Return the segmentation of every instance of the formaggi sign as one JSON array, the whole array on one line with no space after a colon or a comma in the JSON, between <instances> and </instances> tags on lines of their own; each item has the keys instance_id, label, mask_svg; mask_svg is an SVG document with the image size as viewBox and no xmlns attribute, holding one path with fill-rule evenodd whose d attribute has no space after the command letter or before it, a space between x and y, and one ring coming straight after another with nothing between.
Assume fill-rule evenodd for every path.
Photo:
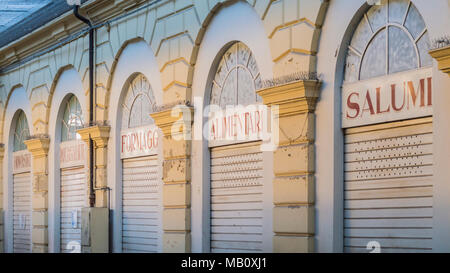
<instances>
[{"instance_id":1,"label":"formaggi sign","mask_svg":"<svg viewBox=\"0 0 450 273\"><path fill-rule=\"evenodd\" d=\"M427 68L416 71L387 76L370 80L347 84L343 85L342 104L343 128L384 122L407 119L432 115L432 84L431 69Z\"/></svg>"},{"instance_id":2,"label":"formaggi sign","mask_svg":"<svg viewBox=\"0 0 450 273\"><path fill-rule=\"evenodd\" d=\"M158 129L155 125L140 127L121 131L121 159L140 156L145 156L150 155L157 154L158 143L159 139L159 134Z\"/></svg>"}]
</instances>

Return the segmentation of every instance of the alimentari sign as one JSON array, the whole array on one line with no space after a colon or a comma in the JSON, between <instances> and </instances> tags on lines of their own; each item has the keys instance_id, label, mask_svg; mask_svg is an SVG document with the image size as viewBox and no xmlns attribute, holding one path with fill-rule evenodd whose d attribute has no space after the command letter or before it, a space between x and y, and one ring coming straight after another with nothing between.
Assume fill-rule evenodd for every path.
<instances>
[{"instance_id":1,"label":"alimentari sign","mask_svg":"<svg viewBox=\"0 0 450 273\"><path fill-rule=\"evenodd\" d=\"M122 130L121 135L121 159L127 158L152 155L157 154L159 135L158 127L154 125L151 125L124 130Z\"/></svg>"},{"instance_id":2,"label":"alimentari sign","mask_svg":"<svg viewBox=\"0 0 450 273\"><path fill-rule=\"evenodd\" d=\"M233 106L215 111L211 112L208 124L209 142L209 146L223 145L224 144L263 140L267 132L268 126L267 122L268 118L267 106L263 105L250 105L246 106Z\"/></svg>"},{"instance_id":3,"label":"alimentari sign","mask_svg":"<svg viewBox=\"0 0 450 273\"><path fill-rule=\"evenodd\" d=\"M432 73L431 68L427 68L414 71L410 71L354 83L344 84L342 90L342 120L344 128L390 121L401 120L432 115Z\"/></svg>"}]
</instances>

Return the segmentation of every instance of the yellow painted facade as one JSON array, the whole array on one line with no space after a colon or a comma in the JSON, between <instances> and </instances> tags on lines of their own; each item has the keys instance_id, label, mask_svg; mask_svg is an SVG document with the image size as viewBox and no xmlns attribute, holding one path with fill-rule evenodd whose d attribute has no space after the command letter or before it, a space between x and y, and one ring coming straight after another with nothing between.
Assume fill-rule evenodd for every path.
<instances>
[{"instance_id":1,"label":"yellow painted facade","mask_svg":"<svg viewBox=\"0 0 450 273\"><path fill-rule=\"evenodd\" d=\"M119 0L91 0L82 5L81 12L95 22L94 123L109 124L120 116L111 105L122 105L121 98L112 92L123 87L113 85L122 55L130 46L145 42L156 61L158 74L153 76L159 80L161 88L153 90L161 99L151 117L163 134L161 138L162 146L162 252L191 252L193 248L193 195L198 189L194 187L193 174L194 156L192 135L195 111L193 94L203 91L193 90L195 74L201 61L198 57L207 30L221 10L239 3L251 8L260 21L270 53L270 67L263 67L262 71L270 71L264 80L281 78L301 72L307 75L318 73L319 43L328 8L332 1L321 0L164 0L155 2L140 0L133 1ZM29 132L33 137L25 142L32 155L32 252L49 252L49 199L55 196L49 196L49 157L50 143L56 139L51 119L52 113L59 110L51 107L60 77L69 70L75 70L81 80L83 97L78 98L83 106L89 104L89 67L88 36L84 25L69 12L0 49L0 82L0 137L5 145L10 140L11 132L7 130L8 109L17 102L10 100L15 91L23 88L29 101L32 127ZM273 161L273 179L269 185L271 202L271 252L314 252L319 250L315 238L318 232L316 177L317 167L317 120L316 107L322 95L323 80L298 80L256 90L263 103L272 110L271 114L277 124L278 146L270 155ZM94 189L97 208L109 208L112 179L109 175L116 166L111 162L120 160L111 139L118 142L114 126L94 125L77 130L83 141L94 140ZM1 168L0 173L0 252L7 252L3 244L5 231L4 196L9 177ZM430 55L437 61L438 69L450 75L450 47L430 51ZM0 149L0 165L4 165L5 159L9 156L2 145ZM49 51L44 50L70 36L75 37ZM24 62L19 62L39 52L44 53ZM87 121L90 109L86 109L84 116ZM142 71L130 71L129 77ZM173 112L176 105L180 111ZM211 75L200 75L206 79Z\"/></svg>"}]
</instances>

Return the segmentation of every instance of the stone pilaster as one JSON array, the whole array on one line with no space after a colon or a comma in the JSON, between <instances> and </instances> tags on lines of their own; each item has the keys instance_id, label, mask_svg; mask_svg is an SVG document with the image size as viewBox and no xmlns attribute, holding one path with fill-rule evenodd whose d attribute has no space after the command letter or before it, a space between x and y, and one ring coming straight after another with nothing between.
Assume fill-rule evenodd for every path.
<instances>
[{"instance_id":1,"label":"stone pilaster","mask_svg":"<svg viewBox=\"0 0 450 273\"><path fill-rule=\"evenodd\" d=\"M450 46L446 46L446 47L436 49L429 51L429 54L436 60L438 64L438 68L443 72L448 74L450 77Z\"/></svg>"},{"instance_id":2,"label":"stone pilaster","mask_svg":"<svg viewBox=\"0 0 450 273\"><path fill-rule=\"evenodd\" d=\"M48 154L50 139L48 138L34 138L24 142L32 156L32 227L32 252L37 253L41 253L48 252Z\"/></svg>"},{"instance_id":3,"label":"stone pilaster","mask_svg":"<svg viewBox=\"0 0 450 273\"><path fill-rule=\"evenodd\" d=\"M95 182L94 186L95 196L95 207L105 208L108 206L107 183L107 145L109 137L110 131L110 126L101 126L98 125L80 129L77 131L80 135L83 141L87 143L89 148L89 139L93 139L95 155L94 156L95 162L94 161L95 170Z\"/></svg>"},{"instance_id":4,"label":"stone pilaster","mask_svg":"<svg viewBox=\"0 0 450 273\"><path fill-rule=\"evenodd\" d=\"M278 146L274 152L274 165L273 198L274 202L273 217L273 252L314 252L315 217L314 202L314 189L315 155L314 150L315 118L314 109L319 94L320 82L316 81L299 81L261 90L257 92L263 99L264 104L269 105L276 125L272 130L278 130L279 139Z\"/></svg>"},{"instance_id":5,"label":"stone pilaster","mask_svg":"<svg viewBox=\"0 0 450 273\"><path fill-rule=\"evenodd\" d=\"M3 202L3 163L4 155L5 151L3 143L0 147L0 253L4 253L4 221Z\"/></svg>"},{"instance_id":6,"label":"stone pilaster","mask_svg":"<svg viewBox=\"0 0 450 273\"><path fill-rule=\"evenodd\" d=\"M179 106L179 112L173 109L151 114L156 124L162 131L164 135L163 140L163 154L164 158L163 171L163 252L175 252L182 253L191 251L191 220L190 222L191 213L191 129L193 117L193 108L185 106Z\"/></svg>"}]
</instances>

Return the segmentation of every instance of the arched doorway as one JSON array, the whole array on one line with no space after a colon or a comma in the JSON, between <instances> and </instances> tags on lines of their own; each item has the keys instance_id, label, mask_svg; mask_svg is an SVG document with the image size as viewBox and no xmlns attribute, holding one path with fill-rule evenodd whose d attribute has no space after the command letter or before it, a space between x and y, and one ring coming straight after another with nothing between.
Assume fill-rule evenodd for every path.
<instances>
[{"instance_id":1,"label":"arched doorway","mask_svg":"<svg viewBox=\"0 0 450 273\"><path fill-rule=\"evenodd\" d=\"M13 224L13 253L29 253L32 249L32 242L31 238L32 234L32 224L31 220L32 206L31 164L31 155L28 151L24 141L27 140L30 135L27 119L25 113L21 110L19 110L15 124L13 139Z\"/></svg>"},{"instance_id":2,"label":"arched doorway","mask_svg":"<svg viewBox=\"0 0 450 273\"><path fill-rule=\"evenodd\" d=\"M161 220L162 184L159 157L158 159L159 131L150 115L156 110L156 101L150 84L143 74L138 74L129 82L121 105L122 115L120 142L120 146L122 165L122 215L121 219L122 225L122 252L137 252L144 253L159 252L161 245Z\"/></svg>"},{"instance_id":3,"label":"arched doorway","mask_svg":"<svg viewBox=\"0 0 450 273\"><path fill-rule=\"evenodd\" d=\"M255 58L249 48L243 42L235 42L223 54L215 72L210 88L210 115L208 131L209 135L208 142L210 153L210 248L211 252L259 252L263 251L264 240L263 227L265 219L264 204L264 194L263 153L261 149L261 139L263 114L261 108L261 98L254 92L261 87L261 78Z\"/></svg>"},{"instance_id":4,"label":"arched doorway","mask_svg":"<svg viewBox=\"0 0 450 273\"><path fill-rule=\"evenodd\" d=\"M432 114L431 58L428 54L429 39L427 30L422 18L415 6L409 0L391 0L379 5L374 5L365 13L354 33L348 49L345 71L345 78L342 88L342 116L344 137L344 252L367 252L373 246L382 252L424 252L431 251L433 183Z\"/></svg>"},{"instance_id":5,"label":"arched doorway","mask_svg":"<svg viewBox=\"0 0 450 273\"><path fill-rule=\"evenodd\" d=\"M87 148L77 131L79 129L83 127L83 115L80 103L75 95L69 95L63 105L65 106L61 122L60 165L60 251L63 253L81 253L81 209L87 205L87 177L85 164Z\"/></svg>"}]
</instances>

